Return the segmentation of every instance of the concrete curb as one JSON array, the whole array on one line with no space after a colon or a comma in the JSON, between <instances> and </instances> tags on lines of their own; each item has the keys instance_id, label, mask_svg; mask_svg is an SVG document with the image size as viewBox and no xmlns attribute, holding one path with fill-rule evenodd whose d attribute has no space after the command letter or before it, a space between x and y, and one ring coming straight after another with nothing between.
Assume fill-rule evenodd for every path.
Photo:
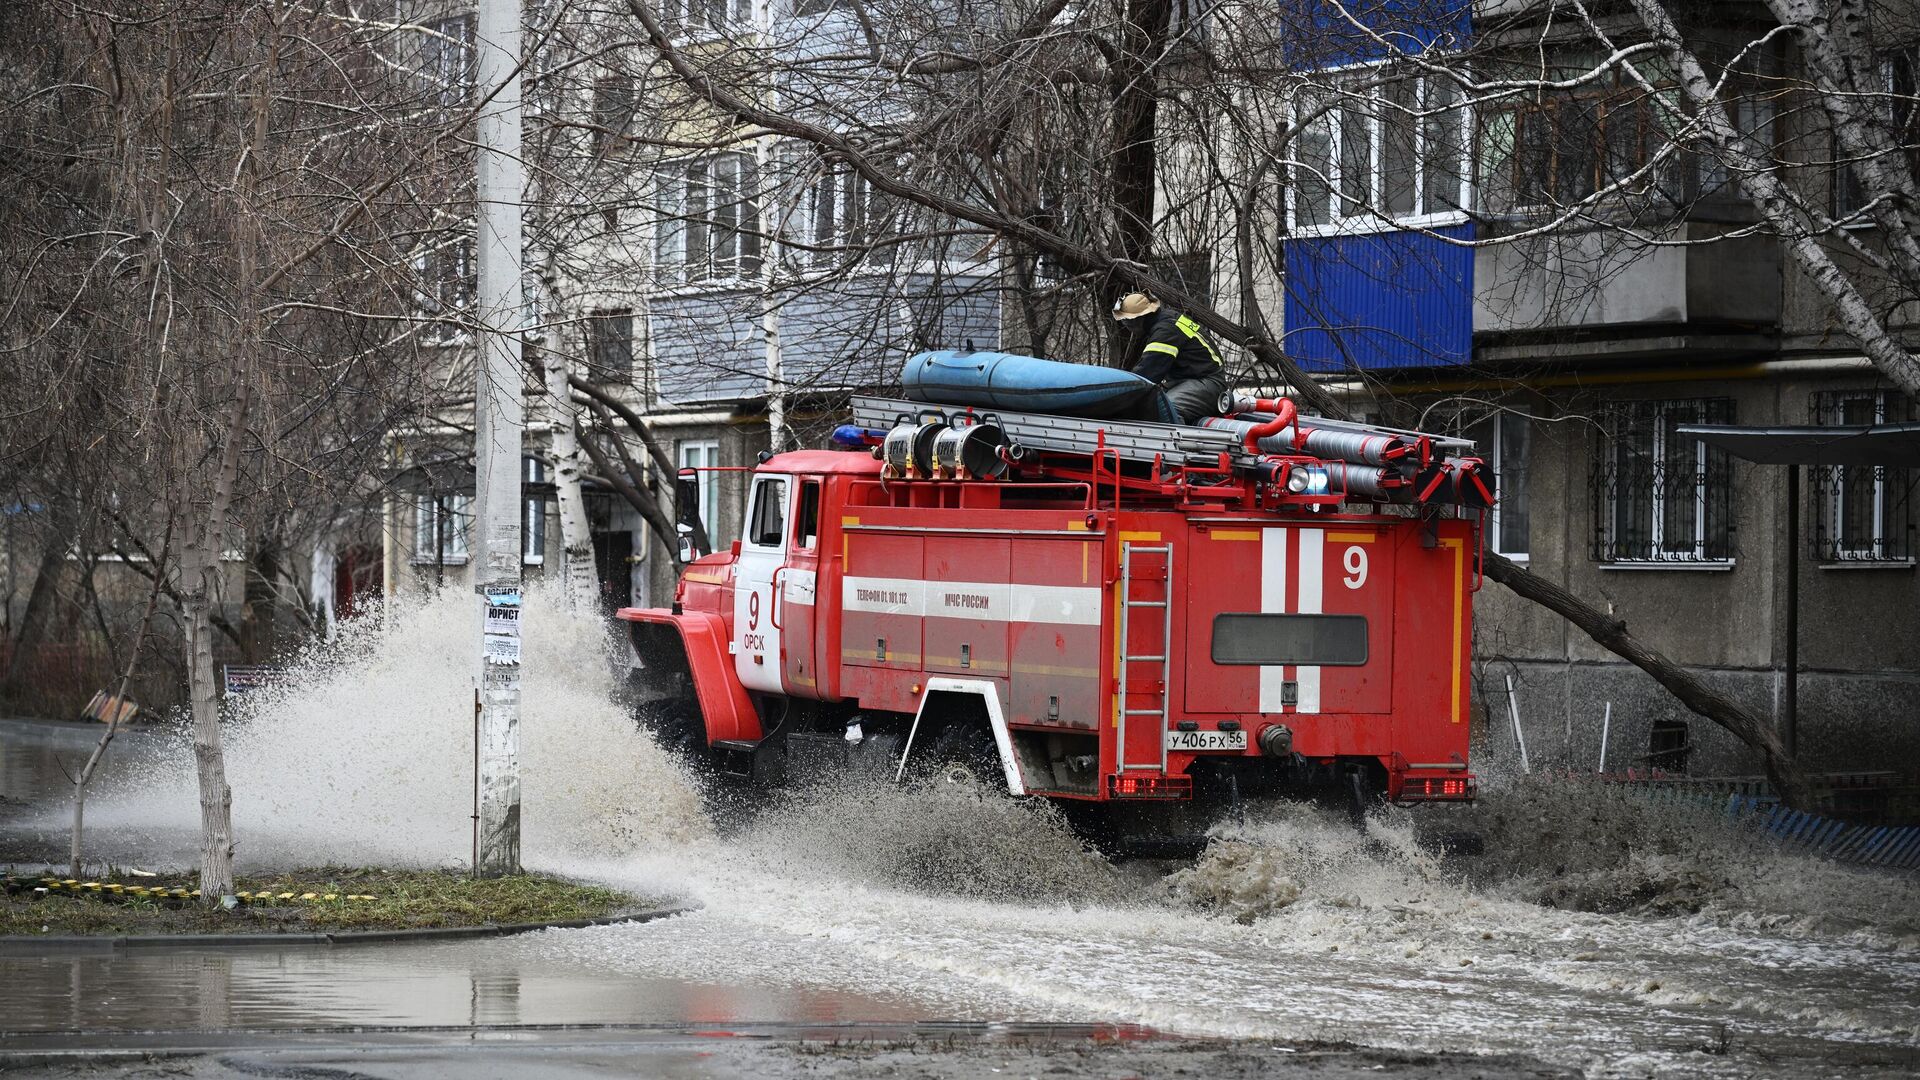
<instances>
[{"instance_id":1,"label":"concrete curb","mask_svg":"<svg viewBox=\"0 0 1920 1080\"><path fill-rule=\"evenodd\" d=\"M545 922L409 929L302 933L138 935L106 937L78 936L0 936L0 956L118 952L125 950L197 948L320 946L416 942L502 936L547 929L572 929L651 921L698 910L696 904L584 919Z\"/></svg>"}]
</instances>

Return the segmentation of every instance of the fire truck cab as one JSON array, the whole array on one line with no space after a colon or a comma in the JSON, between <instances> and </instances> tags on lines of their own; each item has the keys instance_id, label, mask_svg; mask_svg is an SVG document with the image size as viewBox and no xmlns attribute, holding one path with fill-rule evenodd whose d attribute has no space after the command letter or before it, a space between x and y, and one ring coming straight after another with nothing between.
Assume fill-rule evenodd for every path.
<instances>
[{"instance_id":1,"label":"fire truck cab","mask_svg":"<svg viewBox=\"0 0 1920 1080\"><path fill-rule=\"evenodd\" d=\"M621 610L661 733L726 773L766 780L876 755L893 778L959 752L994 767L1011 793L1085 803L1191 799L1197 791L1255 792L1327 781L1398 801L1471 799L1475 785L1468 767L1467 681L1480 514L1445 497L1478 484L1472 463L1404 467L1435 499L1364 500L1299 449L1276 455L1257 448L1274 417L1249 434L1226 430L1198 451L1145 455L1125 438L1136 428L1211 433L1181 426L1052 421L880 401L858 407L849 449L792 451L766 458L752 474L743 535L727 549L688 564L671 608ZM991 446L994 455L944 469L938 456L913 454L933 426Z\"/></svg>"}]
</instances>

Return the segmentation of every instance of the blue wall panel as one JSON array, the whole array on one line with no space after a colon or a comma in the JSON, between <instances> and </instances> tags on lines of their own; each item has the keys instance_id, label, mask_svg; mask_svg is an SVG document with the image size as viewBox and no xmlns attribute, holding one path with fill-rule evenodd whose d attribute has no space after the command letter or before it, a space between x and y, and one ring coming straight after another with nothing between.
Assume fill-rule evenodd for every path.
<instances>
[{"instance_id":1,"label":"blue wall panel","mask_svg":"<svg viewBox=\"0 0 1920 1080\"><path fill-rule=\"evenodd\" d=\"M1286 352L1311 372L1333 372L1353 366L1364 370L1464 364L1472 357L1473 250L1419 233L1393 232L1287 240ZM1458 240L1472 237L1472 225L1464 224L1435 232Z\"/></svg>"},{"instance_id":2,"label":"blue wall panel","mask_svg":"<svg viewBox=\"0 0 1920 1080\"><path fill-rule=\"evenodd\" d=\"M1290 68L1305 71L1378 61L1395 54L1417 54L1432 48L1451 50L1463 47L1470 36L1473 5L1467 0L1356 0L1336 6L1323 0L1280 0L1277 11L1283 28L1279 36Z\"/></svg>"}]
</instances>

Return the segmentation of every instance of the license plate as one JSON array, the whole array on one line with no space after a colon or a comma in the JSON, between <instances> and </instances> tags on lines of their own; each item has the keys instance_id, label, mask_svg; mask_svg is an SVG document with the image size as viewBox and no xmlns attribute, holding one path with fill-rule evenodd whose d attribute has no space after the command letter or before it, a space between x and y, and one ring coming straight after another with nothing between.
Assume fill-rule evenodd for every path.
<instances>
[{"instance_id":1,"label":"license plate","mask_svg":"<svg viewBox=\"0 0 1920 1080\"><path fill-rule=\"evenodd\" d=\"M1245 731L1217 731L1170 731L1166 733L1165 747L1169 750L1190 751L1244 751L1247 746L1247 735Z\"/></svg>"}]
</instances>

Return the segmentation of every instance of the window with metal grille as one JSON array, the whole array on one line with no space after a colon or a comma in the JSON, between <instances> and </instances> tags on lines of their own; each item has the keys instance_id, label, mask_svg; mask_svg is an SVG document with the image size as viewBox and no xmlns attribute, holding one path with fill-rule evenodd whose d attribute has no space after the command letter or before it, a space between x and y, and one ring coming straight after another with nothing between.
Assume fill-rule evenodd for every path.
<instances>
[{"instance_id":1,"label":"window with metal grille","mask_svg":"<svg viewBox=\"0 0 1920 1080\"><path fill-rule=\"evenodd\" d=\"M1601 431L1592 478L1595 527L1594 557L1602 563L1629 565L1712 564L1729 562L1734 556L1731 469L1727 454L1677 430L1680 425L1733 422L1731 398L1612 402L1601 408Z\"/></svg>"},{"instance_id":2,"label":"window with metal grille","mask_svg":"<svg viewBox=\"0 0 1920 1080\"><path fill-rule=\"evenodd\" d=\"M1819 466L1808 469L1813 511L1812 555L1819 562L1833 564L1910 562L1914 559L1916 522L1913 510L1916 477L1915 470L1889 466ZM1860 389L1816 392L1811 398L1811 423L1826 426L1859 426L1914 420L1913 402L1897 390Z\"/></svg>"},{"instance_id":3,"label":"window with metal grille","mask_svg":"<svg viewBox=\"0 0 1920 1080\"><path fill-rule=\"evenodd\" d=\"M1521 561L1528 560L1530 551L1529 465L1530 461L1530 419L1521 413L1499 412L1468 427L1464 434L1475 441L1479 455L1492 467L1495 477L1496 503L1486 512L1487 540L1495 553Z\"/></svg>"}]
</instances>

